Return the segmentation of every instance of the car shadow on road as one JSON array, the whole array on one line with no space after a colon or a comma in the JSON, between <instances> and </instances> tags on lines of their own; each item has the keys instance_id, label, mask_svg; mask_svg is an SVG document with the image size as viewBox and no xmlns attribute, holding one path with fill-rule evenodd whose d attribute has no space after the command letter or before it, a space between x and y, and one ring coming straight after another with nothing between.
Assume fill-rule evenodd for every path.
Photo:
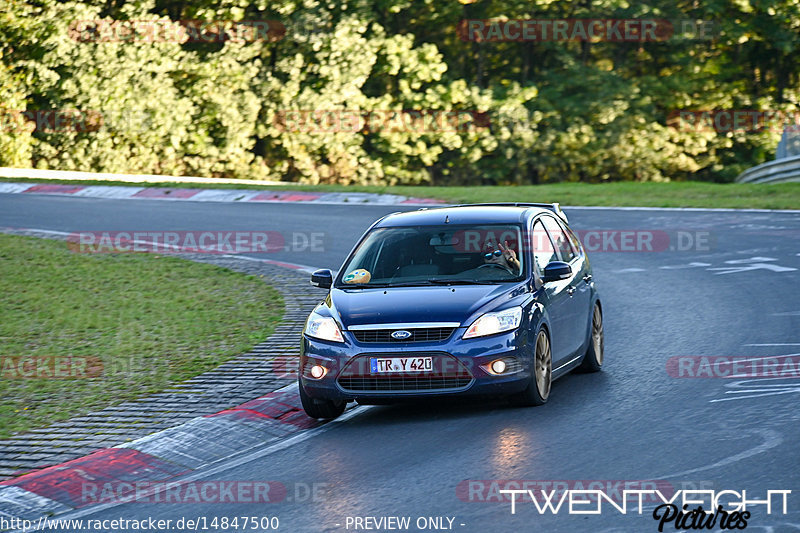
<instances>
[{"instance_id":1,"label":"car shadow on road","mask_svg":"<svg viewBox=\"0 0 800 533\"><path fill-rule=\"evenodd\" d=\"M522 412L529 414L550 414L581 408L590 399L606 394L611 383L604 374L574 374L570 373L553 383L549 402L542 407L521 407L512 405L507 398L497 396L489 397L448 397L406 400L401 403L386 405L375 405L348 423L352 424L373 426L380 425L390 425L410 422L445 421L454 421L484 416L495 413Z\"/></svg>"}]
</instances>

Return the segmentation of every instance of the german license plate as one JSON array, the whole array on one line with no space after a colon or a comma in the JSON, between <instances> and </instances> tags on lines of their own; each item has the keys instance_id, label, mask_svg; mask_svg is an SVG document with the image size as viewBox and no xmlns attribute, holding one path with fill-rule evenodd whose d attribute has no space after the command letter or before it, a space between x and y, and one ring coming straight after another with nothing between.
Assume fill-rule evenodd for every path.
<instances>
[{"instance_id":1,"label":"german license plate","mask_svg":"<svg viewBox=\"0 0 800 533\"><path fill-rule=\"evenodd\" d=\"M405 373L428 372L432 371L432 357L395 357L393 358L370 358L371 373L375 374L390 373Z\"/></svg>"}]
</instances>

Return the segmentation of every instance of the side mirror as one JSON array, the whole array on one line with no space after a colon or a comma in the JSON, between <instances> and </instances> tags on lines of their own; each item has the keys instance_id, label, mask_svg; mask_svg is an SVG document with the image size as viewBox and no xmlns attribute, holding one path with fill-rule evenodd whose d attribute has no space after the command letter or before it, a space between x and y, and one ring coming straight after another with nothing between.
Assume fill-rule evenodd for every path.
<instances>
[{"instance_id":1,"label":"side mirror","mask_svg":"<svg viewBox=\"0 0 800 533\"><path fill-rule=\"evenodd\" d=\"M542 280L545 283L567 279L571 277L572 273L570 265L564 262L558 261L551 261L544 269Z\"/></svg>"},{"instance_id":2,"label":"side mirror","mask_svg":"<svg viewBox=\"0 0 800 533\"><path fill-rule=\"evenodd\" d=\"M311 284L317 287L325 289L329 289L332 285L333 278L331 270L327 269L322 269L316 271L312 273L311 278Z\"/></svg>"}]
</instances>

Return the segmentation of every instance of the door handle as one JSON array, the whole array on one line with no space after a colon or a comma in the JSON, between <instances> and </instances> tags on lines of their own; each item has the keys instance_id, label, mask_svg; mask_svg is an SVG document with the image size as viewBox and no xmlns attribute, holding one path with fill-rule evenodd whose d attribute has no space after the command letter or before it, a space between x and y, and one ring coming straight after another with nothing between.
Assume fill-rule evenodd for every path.
<instances>
[{"instance_id":1,"label":"door handle","mask_svg":"<svg viewBox=\"0 0 800 533\"><path fill-rule=\"evenodd\" d=\"M576 290L576 289L574 286L571 286L567 288L567 292L571 298Z\"/></svg>"},{"instance_id":2,"label":"door handle","mask_svg":"<svg viewBox=\"0 0 800 533\"><path fill-rule=\"evenodd\" d=\"M582 277L583 281L587 283L587 284L591 282L592 280L592 275L590 274L588 274Z\"/></svg>"}]
</instances>

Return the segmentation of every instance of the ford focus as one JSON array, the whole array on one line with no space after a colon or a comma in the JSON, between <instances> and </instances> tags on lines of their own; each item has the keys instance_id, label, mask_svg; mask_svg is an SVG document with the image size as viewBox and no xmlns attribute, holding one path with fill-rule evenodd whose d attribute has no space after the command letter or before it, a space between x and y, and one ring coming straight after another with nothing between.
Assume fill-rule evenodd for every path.
<instances>
[{"instance_id":1,"label":"ford focus","mask_svg":"<svg viewBox=\"0 0 800 533\"><path fill-rule=\"evenodd\" d=\"M428 397L460 395L502 395L516 405L531 406L547 403L553 381L573 370L596 372L602 369L604 353L603 310L587 255L558 204L485 204L437 208L388 215L375 222L359 240L335 276L329 269L313 272L311 283L329 292L308 318L303 331L298 379L302 404L309 417L330 419L341 415L348 402L383 404Z\"/></svg>"}]
</instances>

